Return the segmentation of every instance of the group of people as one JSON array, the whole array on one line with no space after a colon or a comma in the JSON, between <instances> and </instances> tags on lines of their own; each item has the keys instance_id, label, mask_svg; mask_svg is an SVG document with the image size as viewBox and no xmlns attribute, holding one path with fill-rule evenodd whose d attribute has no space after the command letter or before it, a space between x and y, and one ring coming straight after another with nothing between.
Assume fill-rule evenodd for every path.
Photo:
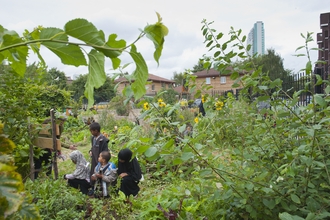
<instances>
[{"instance_id":1,"label":"group of people","mask_svg":"<svg viewBox=\"0 0 330 220\"><path fill-rule=\"evenodd\" d=\"M110 187L116 185L117 181L120 181L120 186L119 190L123 192L128 197L131 195L136 196L140 189L138 185L142 175L140 165L135 157L132 158L133 152L127 148L120 150L118 154L118 168L114 163L110 162L111 154L109 151L108 146L109 139L100 132L101 128L98 122L94 122L88 126L92 135L91 140L91 149L89 152L91 159L91 163L87 162L82 153L78 150L72 151L69 156L73 163L76 164L76 168L72 174L65 174L63 179L67 179L70 186L79 189L84 194L92 196L97 192L103 197L109 197Z\"/></svg>"}]
</instances>

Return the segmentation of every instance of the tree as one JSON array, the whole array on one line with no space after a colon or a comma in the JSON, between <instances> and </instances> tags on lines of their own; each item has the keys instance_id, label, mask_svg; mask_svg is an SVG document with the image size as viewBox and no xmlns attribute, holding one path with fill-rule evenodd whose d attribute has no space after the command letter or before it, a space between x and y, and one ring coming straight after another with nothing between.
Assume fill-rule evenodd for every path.
<instances>
[{"instance_id":1,"label":"tree","mask_svg":"<svg viewBox=\"0 0 330 220\"><path fill-rule=\"evenodd\" d=\"M176 103L177 103L178 99L179 93L175 91L175 90L171 88L172 89L163 89L159 91L157 96L158 98L162 98L165 103L172 104L172 105Z\"/></svg>"},{"instance_id":2,"label":"tree","mask_svg":"<svg viewBox=\"0 0 330 220\"><path fill-rule=\"evenodd\" d=\"M67 88L67 77L66 77L64 72L60 71L56 68L52 68L46 72L44 78L45 82L49 85L56 85L59 89L63 89Z\"/></svg>"},{"instance_id":3,"label":"tree","mask_svg":"<svg viewBox=\"0 0 330 220\"><path fill-rule=\"evenodd\" d=\"M175 81L175 86L178 86L183 85L184 75L184 73L179 73L175 72L174 71L172 80Z\"/></svg>"},{"instance_id":4,"label":"tree","mask_svg":"<svg viewBox=\"0 0 330 220\"><path fill-rule=\"evenodd\" d=\"M106 76L106 82L99 88L94 90L94 99L96 103L104 101L108 101L112 99L115 95L114 89L114 85L113 81L110 77ZM69 90L72 91L72 96L75 101L77 101L82 97L84 97L84 91L88 76L86 74L84 75L79 75L78 79L73 80L72 84L69 86Z\"/></svg>"},{"instance_id":5,"label":"tree","mask_svg":"<svg viewBox=\"0 0 330 220\"><path fill-rule=\"evenodd\" d=\"M262 70L264 73L268 73L269 76L271 80L280 79L284 82L291 73L291 71L284 68L283 62L283 58L278 54L276 54L274 49L268 49L266 54L264 55L255 57L255 64L258 66L262 66Z\"/></svg>"},{"instance_id":6,"label":"tree","mask_svg":"<svg viewBox=\"0 0 330 220\"><path fill-rule=\"evenodd\" d=\"M204 69L204 66L202 61L200 59L197 64L193 66L193 68L191 72L195 73L201 71L205 70Z\"/></svg>"}]
</instances>

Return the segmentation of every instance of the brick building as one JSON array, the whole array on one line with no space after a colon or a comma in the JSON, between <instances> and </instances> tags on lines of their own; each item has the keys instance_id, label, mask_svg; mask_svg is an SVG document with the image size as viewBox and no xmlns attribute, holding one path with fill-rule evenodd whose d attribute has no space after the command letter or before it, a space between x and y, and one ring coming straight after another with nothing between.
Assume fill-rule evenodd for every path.
<instances>
[{"instance_id":1,"label":"brick building","mask_svg":"<svg viewBox=\"0 0 330 220\"><path fill-rule=\"evenodd\" d=\"M321 78L326 79L328 79L328 74L330 66L330 57L329 50L330 40L329 36L330 30L330 12L326 13L324 13L320 14L320 24L321 32L317 34L317 40L318 48L320 49L318 53L318 60L321 60L327 62L324 64L316 64L315 69L316 67L316 73L322 75L323 77Z\"/></svg>"}]
</instances>

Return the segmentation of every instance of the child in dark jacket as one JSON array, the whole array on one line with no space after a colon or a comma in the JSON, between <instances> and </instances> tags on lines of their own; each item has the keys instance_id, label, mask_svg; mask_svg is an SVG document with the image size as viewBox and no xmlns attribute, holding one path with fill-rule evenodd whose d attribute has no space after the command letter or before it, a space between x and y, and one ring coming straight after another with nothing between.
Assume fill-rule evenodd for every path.
<instances>
[{"instance_id":1,"label":"child in dark jacket","mask_svg":"<svg viewBox=\"0 0 330 220\"><path fill-rule=\"evenodd\" d=\"M91 177L91 179L97 183L94 186L94 197L96 193L100 191L103 193L99 196L105 197L109 197L109 190L110 186L114 184L116 182L117 176L117 170L115 164L109 162L111 155L109 151L102 151L99 155L98 159L98 163L96 167L95 168L94 173Z\"/></svg>"}]
</instances>

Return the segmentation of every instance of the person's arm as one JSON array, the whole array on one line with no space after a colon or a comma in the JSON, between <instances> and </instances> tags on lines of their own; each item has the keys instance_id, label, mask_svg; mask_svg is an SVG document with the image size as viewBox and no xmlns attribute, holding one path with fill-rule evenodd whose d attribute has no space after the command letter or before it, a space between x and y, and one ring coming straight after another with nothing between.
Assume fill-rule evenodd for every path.
<instances>
[{"instance_id":1,"label":"person's arm","mask_svg":"<svg viewBox=\"0 0 330 220\"><path fill-rule=\"evenodd\" d=\"M110 170L109 174L105 175L102 176L102 180L109 183L115 182L117 178L117 174L116 170L118 169L114 169Z\"/></svg>"},{"instance_id":2,"label":"person's arm","mask_svg":"<svg viewBox=\"0 0 330 220\"><path fill-rule=\"evenodd\" d=\"M109 151L108 145L109 141L109 139L108 139L103 136L102 139L101 141L100 139L100 152L105 151Z\"/></svg>"},{"instance_id":3,"label":"person's arm","mask_svg":"<svg viewBox=\"0 0 330 220\"><path fill-rule=\"evenodd\" d=\"M78 176L84 173L85 171L85 167L83 166L78 166L72 174L65 174L64 177L66 179L74 179Z\"/></svg>"},{"instance_id":4,"label":"person's arm","mask_svg":"<svg viewBox=\"0 0 330 220\"><path fill-rule=\"evenodd\" d=\"M140 180L142 177L142 172L139 164L136 158L135 157L132 161L132 170L130 174L131 175L133 180L136 181L140 181Z\"/></svg>"}]
</instances>

